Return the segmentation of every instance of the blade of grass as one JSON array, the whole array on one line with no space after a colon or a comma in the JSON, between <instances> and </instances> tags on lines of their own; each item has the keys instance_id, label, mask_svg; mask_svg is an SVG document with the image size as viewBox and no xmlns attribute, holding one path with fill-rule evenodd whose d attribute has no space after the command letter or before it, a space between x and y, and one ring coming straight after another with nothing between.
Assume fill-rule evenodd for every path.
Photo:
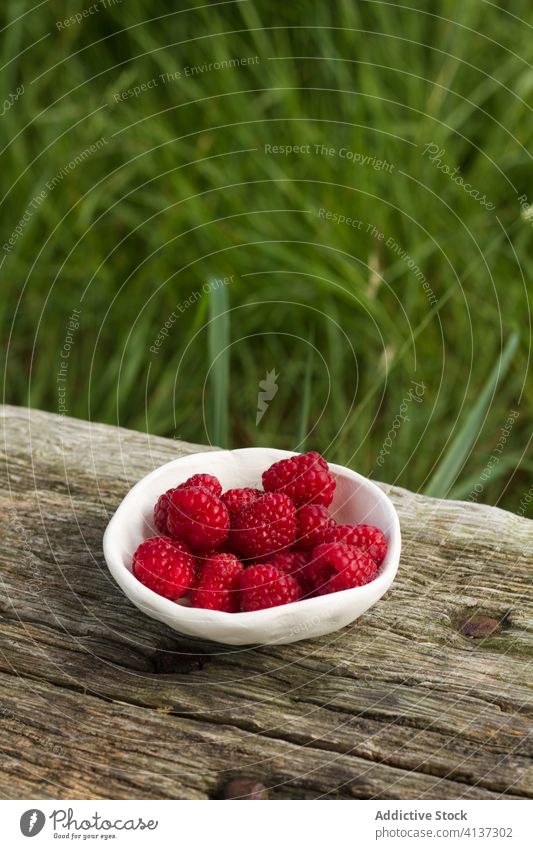
<instances>
[{"instance_id":1,"label":"blade of grass","mask_svg":"<svg viewBox=\"0 0 533 849\"><path fill-rule=\"evenodd\" d=\"M519 334L515 330L508 340L498 361L491 372L475 403L472 407L463 425L453 440L426 487L424 491L425 495L441 498L447 497L461 470L463 465L478 437L497 385L504 377L508 369L519 342Z\"/></svg>"},{"instance_id":2,"label":"blade of grass","mask_svg":"<svg viewBox=\"0 0 533 849\"><path fill-rule=\"evenodd\" d=\"M225 285L211 287L209 297L209 310L210 320L208 328L208 352L210 369L209 373L208 416L209 437L211 442L224 448L229 448L229 385L230 365L229 361L230 351L230 325L227 290Z\"/></svg>"},{"instance_id":3,"label":"blade of grass","mask_svg":"<svg viewBox=\"0 0 533 849\"><path fill-rule=\"evenodd\" d=\"M484 469L479 470L473 475L455 485L449 494L449 497L456 500L463 500L470 495L476 495L475 488L477 484L482 483L480 476L484 471ZM504 476L511 469L522 468L520 463L522 455L518 453L514 453L506 457L503 457L496 467L490 471L490 476L487 480L487 483L493 483ZM479 499L479 494L476 498Z\"/></svg>"},{"instance_id":4,"label":"blade of grass","mask_svg":"<svg viewBox=\"0 0 533 849\"><path fill-rule=\"evenodd\" d=\"M300 414L297 438L297 447L301 452L305 451L305 446L308 433L308 428L311 398L311 381L314 347L314 332L312 331L308 339L309 345L306 360L303 385L301 410Z\"/></svg>"}]
</instances>

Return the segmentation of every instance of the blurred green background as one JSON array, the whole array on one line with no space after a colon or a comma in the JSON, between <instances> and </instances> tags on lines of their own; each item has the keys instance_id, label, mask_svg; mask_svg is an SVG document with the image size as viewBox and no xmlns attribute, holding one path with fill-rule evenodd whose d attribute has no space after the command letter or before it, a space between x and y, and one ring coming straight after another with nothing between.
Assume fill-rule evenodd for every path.
<instances>
[{"instance_id":1,"label":"blurred green background","mask_svg":"<svg viewBox=\"0 0 533 849\"><path fill-rule=\"evenodd\" d=\"M5 0L0 13L3 105L1 120L2 228L0 321L6 401L199 442L317 449L333 460L410 489L492 503L529 515L532 384L529 373L533 214L532 143L533 47L531 3L441 2L404 6L378 2L188 2L170 8L139 0L32 4ZM258 396L272 396L257 424Z\"/></svg>"}]
</instances>

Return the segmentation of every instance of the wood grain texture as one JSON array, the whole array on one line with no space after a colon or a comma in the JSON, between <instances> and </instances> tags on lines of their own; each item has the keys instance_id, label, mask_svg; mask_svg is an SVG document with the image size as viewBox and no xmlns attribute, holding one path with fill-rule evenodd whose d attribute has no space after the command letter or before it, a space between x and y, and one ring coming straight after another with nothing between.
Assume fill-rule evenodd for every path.
<instances>
[{"instance_id":1,"label":"wood grain texture","mask_svg":"<svg viewBox=\"0 0 533 849\"><path fill-rule=\"evenodd\" d=\"M522 798L533 796L531 701L533 523L487 506L431 499L385 485L400 514L404 546L397 582L380 603L350 627L322 638L279 647L226 648L180 636L134 609L107 573L101 549L103 530L122 497L140 477L164 462L203 447L18 408L4 407L2 440L0 654L0 748L5 766L0 776L0 797L10 798L217 798L230 778L247 775L268 786L271 798L365 798L398 799Z\"/></svg>"}]
</instances>

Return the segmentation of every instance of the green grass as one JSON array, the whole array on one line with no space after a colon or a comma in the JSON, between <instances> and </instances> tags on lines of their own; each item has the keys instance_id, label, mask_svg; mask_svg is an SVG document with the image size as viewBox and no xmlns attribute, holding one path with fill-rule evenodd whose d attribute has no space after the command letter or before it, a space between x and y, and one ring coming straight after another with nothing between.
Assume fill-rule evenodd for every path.
<instances>
[{"instance_id":1,"label":"green grass","mask_svg":"<svg viewBox=\"0 0 533 849\"><path fill-rule=\"evenodd\" d=\"M67 407L71 415L224 446L263 445L314 448L367 474L419 491L469 498L486 467L512 409L520 412L478 500L517 510L530 485L532 387L529 364L533 223L521 216L520 194L533 203L532 164L533 25L528 0L506 4L441 2L398 5L378 2L295 2L274 8L264 0L215 4L188 2L171 14L143 0L129 0L58 30L58 4L45 3L32 13L21 0L6 0L0 13L3 97L24 85L24 93L0 118L2 174L1 245L7 241L27 209L33 209L11 252L0 251L3 298L0 303L5 402L58 410L58 373L70 313L80 308L80 327L73 334L67 365ZM420 403L412 402L382 466L376 461L413 380L426 386ZM423 152L428 143L446 151L440 158L495 208L489 210L460 187ZM279 375L277 392L256 426L259 383L272 368ZM244 57L259 57L243 65L187 75L184 68ZM310 153L266 153L267 145L310 145ZM357 228L320 217L321 208L362 222ZM103 137L100 146L69 171L67 164ZM117 102L114 94L145 83L145 90ZM343 147L368 160L360 165L338 154ZM58 175L55 186L35 209L35 197ZM209 288L209 280L232 278L225 287ZM369 157L389 163L391 168L373 167ZM182 73L165 83L159 75Z\"/></svg>"},{"instance_id":2,"label":"green grass","mask_svg":"<svg viewBox=\"0 0 533 849\"><path fill-rule=\"evenodd\" d=\"M227 286L218 284L216 277L208 283L209 292L210 318L208 326L208 353L211 366L208 375L207 397L209 404L209 426L208 434L210 441L214 444L229 448L229 406L231 389L230 384L230 340L231 336L228 306Z\"/></svg>"}]
</instances>

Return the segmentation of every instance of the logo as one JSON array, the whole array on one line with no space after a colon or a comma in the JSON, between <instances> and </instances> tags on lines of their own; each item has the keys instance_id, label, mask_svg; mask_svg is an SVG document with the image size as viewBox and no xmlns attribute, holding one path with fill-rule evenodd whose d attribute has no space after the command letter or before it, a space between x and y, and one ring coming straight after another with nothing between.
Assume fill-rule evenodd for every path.
<instances>
[{"instance_id":1,"label":"logo","mask_svg":"<svg viewBox=\"0 0 533 849\"><path fill-rule=\"evenodd\" d=\"M40 833L45 824L46 820L45 814L40 809L30 809L23 813L20 819L20 829L23 835L27 837L33 837Z\"/></svg>"},{"instance_id":2,"label":"logo","mask_svg":"<svg viewBox=\"0 0 533 849\"><path fill-rule=\"evenodd\" d=\"M266 373L266 377L259 382L259 389L257 401L257 406L256 425L257 427L269 407L269 402L273 400L278 390L277 380L279 377L274 368Z\"/></svg>"}]
</instances>

